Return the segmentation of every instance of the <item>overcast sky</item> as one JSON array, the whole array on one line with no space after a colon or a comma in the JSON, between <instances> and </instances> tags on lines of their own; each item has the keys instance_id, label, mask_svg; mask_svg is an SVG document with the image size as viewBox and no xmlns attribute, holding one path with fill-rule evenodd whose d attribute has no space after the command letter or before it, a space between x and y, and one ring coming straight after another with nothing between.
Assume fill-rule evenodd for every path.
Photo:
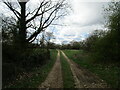
<instances>
[{"instance_id":1,"label":"overcast sky","mask_svg":"<svg viewBox=\"0 0 120 90\"><path fill-rule=\"evenodd\" d=\"M72 13L63 19L62 22L66 25L68 25L63 27L58 26L55 28L56 32L55 31L56 40L55 42L60 44L64 42L65 43L67 43L74 40L76 41L80 41L83 40L89 36L94 30L99 29L105 29L104 24L105 26L104 10L103 12L104 8L102 7L106 7L108 4L108 2L82 2L79 0L71 0L72 9L73 9Z\"/></svg>"},{"instance_id":2,"label":"overcast sky","mask_svg":"<svg viewBox=\"0 0 120 90\"><path fill-rule=\"evenodd\" d=\"M66 26L53 26L49 27L47 31L53 31L54 33L54 35L56 39L54 41L55 43L60 44L64 42L67 43L74 40L76 41L80 41L83 40L90 35L90 33L97 29L105 29L104 24L105 26L104 12L104 8L102 7L106 7L108 4L108 2L98 2L92 1L94 2L89 2L85 0L84 2L80 0L69 0L69 1L71 5L72 11L71 10L70 14L60 21L58 21L63 23L60 23ZM0 8L4 14L9 15L13 14L8 13L8 11L4 11L4 9L2 5L1 4ZM32 1L32 3L38 3L33 1Z\"/></svg>"}]
</instances>

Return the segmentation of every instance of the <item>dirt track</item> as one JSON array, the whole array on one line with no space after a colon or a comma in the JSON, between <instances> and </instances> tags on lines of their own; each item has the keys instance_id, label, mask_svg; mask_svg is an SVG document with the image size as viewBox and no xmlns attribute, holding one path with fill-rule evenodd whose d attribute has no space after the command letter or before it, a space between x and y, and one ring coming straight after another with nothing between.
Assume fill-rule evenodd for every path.
<instances>
[{"instance_id":1,"label":"dirt track","mask_svg":"<svg viewBox=\"0 0 120 90\"><path fill-rule=\"evenodd\" d=\"M92 73L88 71L87 70L82 68L82 67L79 66L67 57L64 52L61 51L63 55L66 59L70 65L71 70L73 74L75 82L75 88L107 88L107 84L102 80L98 77Z\"/></svg>"},{"instance_id":2,"label":"dirt track","mask_svg":"<svg viewBox=\"0 0 120 90\"><path fill-rule=\"evenodd\" d=\"M105 82L95 75L87 70L81 67L67 57L64 52L61 51L63 56L65 57L70 66L73 76L75 83L75 88L108 88L107 84ZM48 75L46 79L39 87L40 88L49 88L47 89L52 88L63 88L63 83L62 74L60 60L60 51L58 51L57 59L52 69Z\"/></svg>"},{"instance_id":3,"label":"dirt track","mask_svg":"<svg viewBox=\"0 0 120 90\"><path fill-rule=\"evenodd\" d=\"M61 69L60 58L60 52L58 51L57 59L52 69L48 75L46 79L39 87L40 88L63 88L63 84L62 75Z\"/></svg>"}]
</instances>

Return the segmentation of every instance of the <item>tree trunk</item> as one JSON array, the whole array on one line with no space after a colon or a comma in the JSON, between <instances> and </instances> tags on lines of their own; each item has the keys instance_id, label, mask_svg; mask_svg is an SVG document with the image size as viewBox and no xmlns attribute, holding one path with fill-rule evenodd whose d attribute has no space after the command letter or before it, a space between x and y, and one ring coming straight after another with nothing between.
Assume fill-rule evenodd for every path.
<instances>
[{"instance_id":1,"label":"tree trunk","mask_svg":"<svg viewBox=\"0 0 120 90\"><path fill-rule=\"evenodd\" d=\"M27 45L26 38L26 19L25 15L26 11L26 2L19 2L19 3L21 7L21 15L19 29L19 44L20 48L21 48L25 49Z\"/></svg>"}]
</instances>

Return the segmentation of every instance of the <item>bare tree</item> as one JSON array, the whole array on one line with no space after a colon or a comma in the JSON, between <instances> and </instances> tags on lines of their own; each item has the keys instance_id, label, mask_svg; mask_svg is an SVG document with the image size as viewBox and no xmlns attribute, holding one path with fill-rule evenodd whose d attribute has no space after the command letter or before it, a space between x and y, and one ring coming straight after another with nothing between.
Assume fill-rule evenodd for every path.
<instances>
[{"instance_id":1,"label":"bare tree","mask_svg":"<svg viewBox=\"0 0 120 90\"><path fill-rule=\"evenodd\" d=\"M53 32L43 32L42 34L42 38L40 40L40 44L42 48L43 46L44 48L45 44L48 50L51 42L51 39L55 39L55 35L54 37Z\"/></svg>"},{"instance_id":2,"label":"bare tree","mask_svg":"<svg viewBox=\"0 0 120 90\"><path fill-rule=\"evenodd\" d=\"M46 36L45 34L46 38L46 41L49 42L50 42L51 39L54 39L55 35L54 37L53 32L46 32Z\"/></svg>"},{"instance_id":3,"label":"bare tree","mask_svg":"<svg viewBox=\"0 0 120 90\"><path fill-rule=\"evenodd\" d=\"M27 3L31 0L18 0L17 3L20 8L20 11L19 11L15 8L14 7L12 3L13 2L4 1L5 5L7 5L7 6L14 14L17 18L17 23L19 30L19 43L20 43L22 47L27 43L29 42L33 42L36 38L38 35L39 34L43 31L54 22L54 21L59 19L59 18L64 16L68 14L67 10L69 7L69 6L65 0L54 1L50 0L41 0L39 5L38 8L37 8L32 11L25 11L27 10L26 7ZM30 28L31 28L35 30L34 32L29 32L31 33L28 38L27 36L29 29ZM39 25L37 22L37 25L35 24L37 20L38 23L39 21Z\"/></svg>"}]
</instances>

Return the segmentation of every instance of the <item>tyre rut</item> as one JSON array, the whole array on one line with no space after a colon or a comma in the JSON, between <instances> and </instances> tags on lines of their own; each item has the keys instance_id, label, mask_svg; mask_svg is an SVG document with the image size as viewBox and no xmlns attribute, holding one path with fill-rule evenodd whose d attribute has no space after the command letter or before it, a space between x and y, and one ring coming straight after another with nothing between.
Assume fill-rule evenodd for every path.
<instances>
[{"instance_id":1,"label":"tyre rut","mask_svg":"<svg viewBox=\"0 0 120 90\"><path fill-rule=\"evenodd\" d=\"M48 75L46 79L39 87L40 88L63 88L63 85L62 74L60 60L60 51L58 51L58 53L56 61L52 69Z\"/></svg>"},{"instance_id":2,"label":"tyre rut","mask_svg":"<svg viewBox=\"0 0 120 90\"><path fill-rule=\"evenodd\" d=\"M69 64L74 78L75 84L75 88L108 88L107 84L101 79L100 78L89 71L81 67L77 64L68 58L63 51L61 51L63 56L64 56Z\"/></svg>"}]
</instances>

